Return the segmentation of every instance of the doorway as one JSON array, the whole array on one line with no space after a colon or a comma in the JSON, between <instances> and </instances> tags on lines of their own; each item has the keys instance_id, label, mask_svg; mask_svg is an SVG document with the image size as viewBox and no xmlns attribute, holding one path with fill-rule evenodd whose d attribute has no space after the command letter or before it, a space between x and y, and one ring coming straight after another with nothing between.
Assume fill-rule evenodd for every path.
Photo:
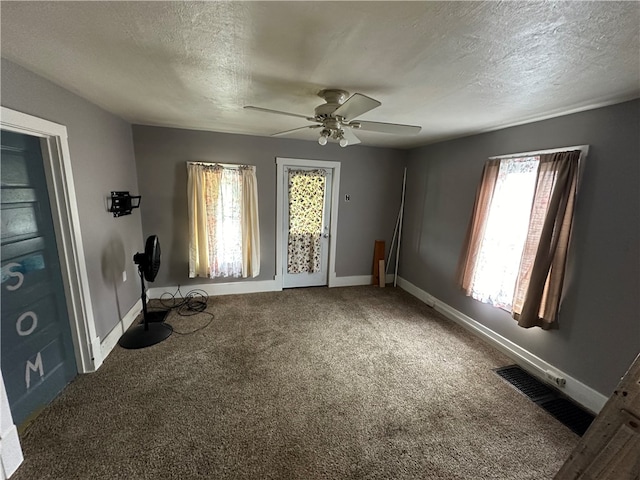
<instances>
[{"instance_id":1,"label":"doorway","mask_svg":"<svg viewBox=\"0 0 640 480\"><path fill-rule=\"evenodd\" d=\"M1 143L1 211L2 227L1 244L2 300L0 361L8 399L14 422L18 425L24 424L32 415L50 402L76 375L77 371L61 270L50 205L40 141L38 137L2 130Z\"/></svg>"},{"instance_id":2,"label":"doorway","mask_svg":"<svg viewBox=\"0 0 640 480\"><path fill-rule=\"evenodd\" d=\"M23 416L22 407L13 408L17 390L10 383L17 379L27 391L37 387L43 393L48 373L53 377L67 378L76 374L94 371L102 364L100 341L95 329L71 163L65 126L6 108L1 106L0 125L4 144L8 142L6 151L29 157L22 160L6 155L3 147L2 170L3 183L2 202L10 212L6 218L3 210L2 243L2 353L3 381L0 385L0 398L5 398L8 390L17 424ZM11 359L5 361L5 355L16 355L23 347L33 355L22 358L22 373L4 372L16 363ZM0 454L6 461L4 443L9 440L3 437ZM25 340L26 344L16 348L12 340ZM49 305L41 305L50 289ZM5 170L5 162L16 164ZM37 342L43 342L43 349L37 349ZM55 320L51 320L51 314L55 309ZM5 191L4 185L15 184Z\"/></svg>"},{"instance_id":3,"label":"doorway","mask_svg":"<svg viewBox=\"0 0 640 480\"><path fill-rule=\"evenodd\" d=\"M277 235L276 279L283 288L291 288L317 286L330 286L335 276L335 256L337 236L337 220L340 162L277 158Z\"/></svg>"}]
</instances>

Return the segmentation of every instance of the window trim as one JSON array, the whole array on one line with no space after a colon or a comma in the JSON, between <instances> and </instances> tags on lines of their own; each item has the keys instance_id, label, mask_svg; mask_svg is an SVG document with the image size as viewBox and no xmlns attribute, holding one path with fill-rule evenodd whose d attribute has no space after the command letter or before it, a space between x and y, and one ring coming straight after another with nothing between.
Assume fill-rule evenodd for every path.
<instances>
[{"instance_id":1,"label":"window trim","mask_svg":"<svg viewBox=\"0 0 640 480\"><path fill-rule=\"evenodd\" d=\"M232 169L239 169L243 167L249 167L254 165L242 164L235 164L215 162L190 161L186 161L187 165L200 165L212 167L218 166L220 167Z\"/></svg>"},{"instance_id":2,"label":"window trim","mask_svg":"<svg viewBox=\"0 0 640 480\"><path fill-rule=\"evenodd\" d=\"M572 146L540 150L536 150L527 152L499 155L488 157L489 160L498 159L518 158L523 157L554 153L567 151L580 150L582 153L580 159L581 161L588 153L589 145L584 145Z\"/></svg>"},{"instance_id":3,"label":"window trim","mask_svg":"<svg viewBox=\"0 0 640 480\"><path fill-rule=\"evenodd\" d=\"M567 151L580 150L581 152L578 162L578 178L576 188L576 194L579 192L583 177L585 160L589 151L589 144L584 144L582 145L555 148L540 150L536 150L528 152L499 155L488 157L488 160L498 160L523 157L528 156L536 156L540 155Z\"/></svg>"}]
</instances>

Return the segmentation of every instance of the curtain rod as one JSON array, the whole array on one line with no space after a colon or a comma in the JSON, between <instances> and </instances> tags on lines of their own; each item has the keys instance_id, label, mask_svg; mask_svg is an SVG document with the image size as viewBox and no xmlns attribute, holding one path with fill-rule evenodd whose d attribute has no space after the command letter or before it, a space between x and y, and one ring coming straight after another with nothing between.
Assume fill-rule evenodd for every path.
<instances>
[{"instance_id":1,"label":"curtain rod","mask_svg":"<svg viewBox=\"0 0 640 480\"><path fill-rule=\"evenodd\" d=\"M252 165L242 164L232 164L216 162L211 162L191 161L187 161L187 165L199 165L213 167L218 166L226 168L234 168L238 169L243 168L252 168Z\"/></svg>"},{"instance_id":2,"label":"curtain rod","mask_svg":"<svg viewBox=\"0 0 640 480\"><path fill-rule=\"evenodd\" d=\"M578 146L564 147L551 149L541 150L519 153L502 155L494 156L489 157L489 159L501 159L516 158L529 157L544 154L554 153L566 151L581 150L583 154L588 153L589 145L580 145Z\"/></svg>"}]
</instances>

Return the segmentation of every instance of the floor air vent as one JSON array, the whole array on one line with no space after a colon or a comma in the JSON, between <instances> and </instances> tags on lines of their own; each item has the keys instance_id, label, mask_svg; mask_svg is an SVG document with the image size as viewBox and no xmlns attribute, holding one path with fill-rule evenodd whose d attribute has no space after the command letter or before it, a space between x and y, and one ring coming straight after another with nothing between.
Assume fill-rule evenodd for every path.
<instances>
[{"instance_id":1,"label":"floor air vent","mask_svg":"<svg viewBox=\"0 0 640 480\"><path fill-rule=\"evenodd\" d=\"M543 408L554 417L569 428L575 433L582 436L590 425L594 418L593 415L563 396L560 392L538 380L520 367L516 365L512 365L493 370L499 375L535 403Z\"/></svg>"}]
</instances>

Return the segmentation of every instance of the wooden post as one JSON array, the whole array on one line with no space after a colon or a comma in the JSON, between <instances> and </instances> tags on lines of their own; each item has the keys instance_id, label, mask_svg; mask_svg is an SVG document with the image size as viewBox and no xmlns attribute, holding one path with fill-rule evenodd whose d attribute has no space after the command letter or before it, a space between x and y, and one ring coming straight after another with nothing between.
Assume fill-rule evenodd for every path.
<instances>
[{"instance_id":1,"label":"wooden post","mask_svg":"<svg viewBox=\"0 0 640 480\"><path fill-rule=\"evenodd\" d=\"M372 284L378 286L380 281L380 274L384 275L384 269L381 273L378 266L380 266L379 261L384 260L385 254L385 240L376 240L374 248L373 271L373 280Z\"/></svg>"},{"instance_id":2,"label":"wooden post","mask_svg":"<svg viewBox=\"0 0 640 480\"><path fill-rule=\"evenodd\" d=\"M379 287L384 288L386 284L385 262L383 258L382 259L380 260L379 261Z\"/></svg>"}]
</instances>

